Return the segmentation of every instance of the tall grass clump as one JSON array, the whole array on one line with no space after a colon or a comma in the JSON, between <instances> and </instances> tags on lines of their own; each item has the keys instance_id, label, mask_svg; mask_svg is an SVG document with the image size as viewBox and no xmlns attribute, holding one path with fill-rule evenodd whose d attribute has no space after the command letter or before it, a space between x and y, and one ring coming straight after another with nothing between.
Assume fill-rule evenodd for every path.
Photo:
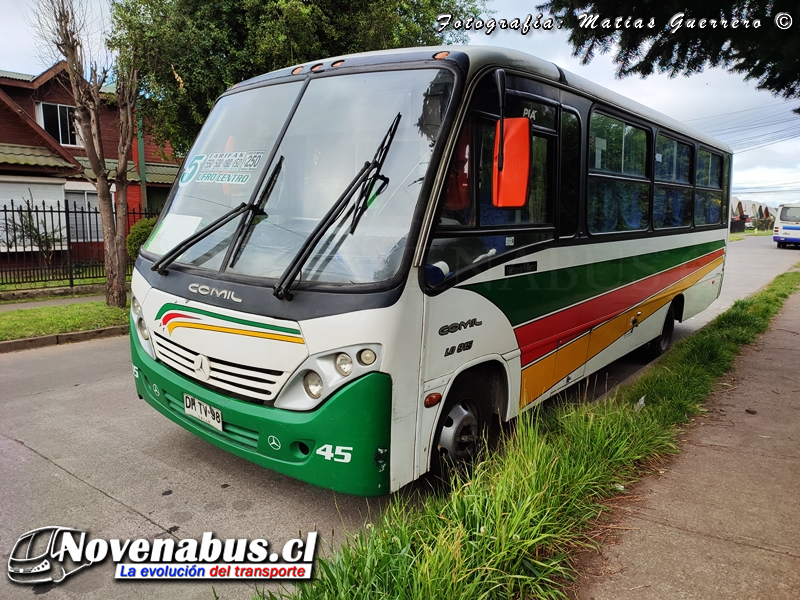
<instances>
[{"instance_id":1,"label":"tall grass clump","mask_svg":"<svg viewBox=\"0 0 800 600\"><path fill-rule=\"evenodd\" d=\"M501 451L485 457L468 476L456 476L450 493L430 494L421 499L397 496L376 522L350 538L329 557L319 557L315 581L276 594L265 592L269 598L320 599L397 599L440 598L455 599L565 598L564 586L573 575L569 555L577 547L591 543L586 537L588 528L601 510L603 500L620 493L619 488L638 478L644 462L677 451L676 436L681 425L700 412L702 404L721 375L731 368L742 344L750 343L765 331L784 301L800 285L800 271L780 275L766 290L736 304L697 333L675 345L654 367L632 383L619 388L613 397L591 404L561 404L521 416L514 432L505 440Z\"/></svg>"}]
</instances>

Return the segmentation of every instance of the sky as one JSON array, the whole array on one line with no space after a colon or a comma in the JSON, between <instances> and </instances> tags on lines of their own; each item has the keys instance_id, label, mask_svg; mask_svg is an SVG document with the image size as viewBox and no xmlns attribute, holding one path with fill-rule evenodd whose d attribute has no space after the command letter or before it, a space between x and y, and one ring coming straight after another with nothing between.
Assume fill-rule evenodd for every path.
<instances>
[{"instance_id":1,"label":"sky","mask_svg":"<svg viewBox=\"0 0 800 600\"><path fill-rule=\"evenodd\" d=\"M759 202L775 207L782 203L800 202L800 116L790 111L800 105L800 99L784 101L756 88L756 82L745 82L742 75L728 73L719 69L709 69L700 74L672 79L665 75L652 75L645 79L634 77L617 80L611 55L597 55L589 65L583 65L572 54L566 31L531 30L528 34L496 28L491 34L471 33L470 44L508 47L532 54L672 117L728 143L734 150L733 194L741 200L749 211L748 203ZM34 31L29 22L33 0L0 0L0 69L36 75L51 65L39 57ZM524 19L536 4L530 0L489 0L489 6L495 19ZM786 35L796 35L800 24L800 13L792 29L786 31ZM777 143L769 143L780 137L791 135L794 131L798 137ZM96 6L103 5L103 0L90 0ZM465 19L471 15L453 15ZM763 27L774 25L764 22ZM625 15L602 15L612 17Z\"/></svg>"}]
</instances>

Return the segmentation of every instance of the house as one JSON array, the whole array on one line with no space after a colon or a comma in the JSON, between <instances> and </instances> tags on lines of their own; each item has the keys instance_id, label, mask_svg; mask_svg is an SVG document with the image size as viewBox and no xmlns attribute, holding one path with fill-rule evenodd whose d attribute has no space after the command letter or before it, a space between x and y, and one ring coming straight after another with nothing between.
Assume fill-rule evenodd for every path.
<instances>
[{"instance_id":1,"label":"house","mask_svg":"<svg viewBox=\"0 0 800 600\"><path fill-rule=\"evenodd\" d=\"M0 284L22 284L43 281L68 281L71 286L76 279L103 277L103 237L95 188L85 175L93 176L74 122L74 109L66 63L61 62L37 76L0 71ZM140 133L134 140L129 158L128 187L129 225L148 213L158 212L163 206L179 168L176 162L163 158L148 137ZM107 169L116 168L118 134L116 124L117 115L113 102L103 105L100 119ZM32 198L35 211L21 211ZM108 94L114 88L103 88Z\"/></svg>"},{"instance_id":2,"label":"house","mask_svg":"<svg viewBox=\"0 0 800 600\"><path fill-rule=\"evenodd\" d=\"M12 200L18 203L32 195L35 201L63 205L65 201L88 209L97 206L97 195L93 185L81 174L84 169L91 175L85 150L74 124L74 103L70 89L66 63L61 62L37 76L0 71L0 208ZM140 135L134 139L130 160L128 199L129 209L135 212L157 212L162 208L178 169L177 162L163 158L148 137ZM114 105L110 103L103 107L100 121L105 152L109 168L116 166L117 144L116 116Z\"/></svg>"}]
</instances>

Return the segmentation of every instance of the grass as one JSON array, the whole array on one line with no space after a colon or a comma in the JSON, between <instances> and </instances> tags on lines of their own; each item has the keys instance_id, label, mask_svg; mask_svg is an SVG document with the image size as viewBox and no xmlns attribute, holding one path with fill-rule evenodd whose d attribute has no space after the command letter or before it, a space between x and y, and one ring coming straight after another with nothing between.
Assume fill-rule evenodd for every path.
<instances>
[{"instance_id":1,"label":"grass","mask_svg":"<svg viewBox=\"0 0 800 600\"><path fill-rule=\"evenodd\" d=\"M745 300L741 300L699 332L675 345L655 366L631 384L619 388L613 397L593 404L561 405L523 415L502 449L479 463L469 477L457 478L450 493L411 498L395 497L376 522L350 538L329 557L319 557L316 580L279 593L257 592L254 598L332 599L503 598L566 598L565 586L574 575L569 558L574 549L593 543L586 535L607 500L640 475L647 462L677 451L676 437L684 423L702 411L702 405L720 376L730 369L743 344L749 344L763 333L788 296L800 286L800 271L780 275L766 289Z\"/></svg>"},{"instance_id":2,"label":"grass","mask_svg":"<svg viewBox=\"0 0 800 600\"><path fill-rule=\"evenodd\" d=\"M112 308L101 302L89 302L64 305L14 310L0 313L0 341L4 341L62 333L90 330L119 325L128 325L128 309Z\"/></svg>"},{"instance_id":3,"label":"grass","mask_svg":"<svg viewBox=\"0 0 800 600\"><path fill-rule=\"evenodd\" d=\"M744 235L732 234L730 235L729 236L729 242L733 242L740 241L744 239Z\"/></svg>"}]
</instances>

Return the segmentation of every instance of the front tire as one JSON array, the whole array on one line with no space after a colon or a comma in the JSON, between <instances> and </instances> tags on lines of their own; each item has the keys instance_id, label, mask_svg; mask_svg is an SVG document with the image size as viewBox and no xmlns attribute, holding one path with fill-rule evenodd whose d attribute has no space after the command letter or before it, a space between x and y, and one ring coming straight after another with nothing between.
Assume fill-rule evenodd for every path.
<instances>
[{"instance_id":1,"label":"front tire","mask_svg":"<svg viewBox=\"0 0 800 600\"><path fill-rule=\"evenodd\" d=\"M488 408L491 396L489 386L480 378L472 374L460 375L447 396L435 434L431 457L430 472L434 477L448 481L455 472L468 469L484 449L489 431L490 415Z\"/></svg>"}]
</instances>

